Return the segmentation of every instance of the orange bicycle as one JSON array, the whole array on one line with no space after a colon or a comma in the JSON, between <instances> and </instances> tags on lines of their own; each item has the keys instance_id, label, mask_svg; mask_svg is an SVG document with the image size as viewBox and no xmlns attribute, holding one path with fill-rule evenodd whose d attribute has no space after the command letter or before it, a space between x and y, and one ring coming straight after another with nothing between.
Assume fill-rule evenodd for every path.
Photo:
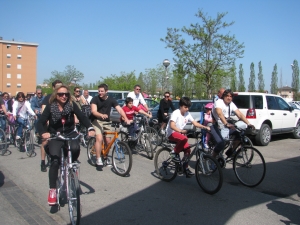
<instances>
[{"instance_id":1,"label":"orange bicycle","mask_svg":"<svg viewBox=\"0 0 300 225\"><path fill-rule=\"evenodd\" d=\"M110 164L109 161L108 155L110 151L111 148L113 148L111 155L112 159L112 165L115 171L115 173L121 176L127 176L129 173L131 169L132 165L132 154L131 150L127 144L126 142L122 141L118 138L118 131L116 131L116 129L117 125L113 123L112 127L114 127L115 131L106 131L102 132L103 137L101 157L103 162L103 165L106 166ZM87 149L87 154L89 161L91 165L96 166L96 151L95 146L96 138L92 136L88 142ZM107 144L106 135L114 135L112 139L109 144ZM104 124L107 125L109 124Z\"/></svg>"}]
</instances>

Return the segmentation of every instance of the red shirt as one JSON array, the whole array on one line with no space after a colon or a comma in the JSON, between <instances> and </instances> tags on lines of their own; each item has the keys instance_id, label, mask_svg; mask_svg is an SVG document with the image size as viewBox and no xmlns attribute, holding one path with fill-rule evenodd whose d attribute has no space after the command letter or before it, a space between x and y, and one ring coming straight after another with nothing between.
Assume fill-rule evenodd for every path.
<instances>
[{"instance_id":1,"label":"red shirt","mask_svg":"<svg viewBox=\"0 0 300 225\"><path fill-rule=\"evenodd\" d=\"M131 110L129 107L125 106L122 107L122 108L126 115L129 120L133 120L133 116L135 115L135 112L139 112L140 109L134 106L132 106ZM122 118L121 119L122 121Z\"/></svg>"}]
</instances>

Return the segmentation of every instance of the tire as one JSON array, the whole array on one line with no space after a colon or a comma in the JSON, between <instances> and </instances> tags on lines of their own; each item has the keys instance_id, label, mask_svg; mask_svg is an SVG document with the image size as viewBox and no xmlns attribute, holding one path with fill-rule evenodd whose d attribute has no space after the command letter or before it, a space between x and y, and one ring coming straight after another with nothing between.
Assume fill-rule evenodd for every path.
<instances>
[{"instance_id":1,"label":"tire","mask_svg":"<svg viewBox=\"0 0 300 225\"><path fill-rule=\"evenodd\" d=\"M35 146L34 145L34 141L33 130L29 131L29 130L25 132L24 131L25 139L26 153L28 157L30 157L34 155L34 150Z\"/></svg>"},{"instance_id":2,"label":"tire","mask_svg":"<svg viewBox=\"0 0 300 225\"><path fill-rule=\"evenodd\" d=\"M123 177L127 176L130 173L132 165L132 153L129 147L126 143L122 141L118 141L117 144L114 145L112 152L112 164L114 169L116 173L117 174Z\"/></svg>"},{"instance_id":3,"label":"tire","mask_svg":"<svg viewBox=\"0 0 300 225\"><path fill-rule=\"evenodd\" d=\"M0 129L0 153L2 156L5 155L5 154L7 150L7 140L6 135L4 131L5 130Z\"/></svg>"},{"instance_id":4,"label":"tire","mask_svg":"<svg viewBox=\"0 0 300 225\"><path fill-rule=\"evenodd\" d=\"M96 150L94 145L95 145L96 138L95 137L91 137L89 141L88 140L87 148L87 152L88 160L91 165L96 166L96 159L97 161L96 154Z\"/></svg>"},{"instance_id":5,"label":"tire","mask_svg":"<svg viewBox=\"0 0 300 225\"><path fill-rule=\"evenodd\" d=\"M159 132L161 128L160 124L154 124L153 127L157 132Z\"/></svg>"},{"instance_id":6,"label":"tire","mask_svg":"<svg viewBox=\"0 0 300 225\"><path fill-rule=\"evenodd\" d=\"M68 183L68 188L67 192L68 196L68 204L70 219L72 225L75 225L80 224L81 214L80 203L79 184L78 178L76 173L71 169L69 170Z\"/></svg>"},{"instance_id":7,"label":"tire","mask_svg":"<svg viewBox=\"0 0 300 225\"><path fill-rule=\"evenodd\" d=\"M152 145L150 140L149 133L145 133L143 132L140 137L140 144L142 149L143 147L143 151L145 151L146 152L149 159L152 160L154 156L154 154L153 145Z\"/></svg>"},{"instance_id":8,"label":"tire","mask_svg":"<svg viewBox=\"0 0 300 225\"><path fill-rule=\"evenodd\" d=\"M149 138L150 142L152 146L153 151L155 151L159 144L159 139L158 135L159 136L157 131L152 127L146 126L145 128ZM153 159L153 156L152 157Z\"/></svg>"},{"instance_id":9,"label":"tire","mask_svg":"<svg viewBox=\"0 0 300 225\"><path fill-rule=\"evenodd\" d=\"M161 180L169 182L175 179L175 178L177 174L176 164L172 161L170 154L171 150L172 151L170 148L165 147L158 150L155 155L154 162L156 173Z\"/></svg>"},{"instance_id":10,"label":"tire","mask_svg":"<svg viewBox=\"0 0 300 225\"><path fill-rule=\"evenodd\" d=\"M222 170L219 164L216 160L216 159L209 155L202 154L196 163L195 173L197 182L204 192L205 192L212 195L213 194L217 193L221 188L223 183L223 175Z\"/></svg>"},{"instance_id":11,"label":"tire","mask_svg":"<svg viewBox=\"0 0 300 225\"><path fill-rule=\"evenodd\" d=\"M296 127L295 126L294 130L292 134L292 137L296 139L300 139L300 121L298 121Z\"/></svg>"},{"instance_id":12,"label":"tire","mask_svg":"<svg viewBox=\"0 0 300 225\"><path fill-rule=\"evenodd\" d=\"M233 160L233 166L234 172L238 180L244 185L250 187L254 187L260 184L263 180L265 176L266 170L265 160L264 159L262 155L256 148L249 146L245 146L237 150L237 151L235 156Z\"/></svg>"},{"instance_id":13,"label":"tire","mask_svg":"<svg viewBox=\"0 0 300 225\"><path fill-rule=\"evenodd\" d=\"M21 145L22 141L21 139L16 140L18 139L16 139L17 133L17 126L14 131L14 140L15 140L14 144L17 149L17 150L21 152L22 150L22 143Z\"/></svg>"},{"instance_id":14,"label":"tire","mask_svg":"<svg viewBox=\"0 0 300 225\"><path fill-rule=\"evenodd\" d=\"M118 133L118 138L122 141L127 142L128 140L128 133L124 132L125 131L121 131L119 132Z\"/></svg>"},{"instance_id":15,"label":"tire","mask_svg":"<svg viewBox=\"0 0 300 225\"><path fill-rule=\"evenodd\" d=\"M15 145L15 127L11 125L9 125L10 127L9 126L9 131L12 132L8 135L10 135L10 139L9 140L11 145Z\"/></svg>"},{"instance_id":16,"label":"tire","mask_svg":"<svg viewBox=\"0 0 300 225\"><path fill-rule=\"evenodd\" d=\"M268 124L262 124L262 125L258 133L256 134L255 139L257 145L266 146L268 145L271 139L271 133L272 133L271 129Z\"/></svg>"},{"instance_id":17,"label":"tire","mask_svg":"<svg viewBox=\"0 0 300 225\"><path fill-rule=\"evenodd\" d=\"M160 146L163 144L161 143L165 141L165 135L163 134L161 134L161 129L160 129L156 132L158 133L157 140L157 145Z\"/></svg>"}]
</instances>

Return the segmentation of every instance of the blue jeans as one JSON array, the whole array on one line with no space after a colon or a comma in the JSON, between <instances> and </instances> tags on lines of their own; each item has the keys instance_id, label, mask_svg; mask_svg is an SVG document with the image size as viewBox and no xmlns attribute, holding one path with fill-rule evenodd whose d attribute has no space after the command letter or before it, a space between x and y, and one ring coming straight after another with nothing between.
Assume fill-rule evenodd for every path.
<instances>
[{"instance_id":1,"label":"blue jeans","mask_svg":"<svg viewBox=\"0 0 300 225\"><path fill-rule=\"evenodd\" d=\"M17 136L23 137L22 136L22 131L24 127L25 129L26 124L25 126L25 122L23 118L19 117L17 119L18 128L17 131Z\"/></svg>"},{"instance_id":2,"label":"blue jeans","mask_svg":"<svg viewBox=\"0 0 300 225\"><path fill-rule=\"evenodd\" d=\"M0 120L0 128L4 130L5 133L6 127L6 117L2 117L1 115Z\"/></svg>"},{"instance_id":3,"label":"blue jeans","mask_svg":"<svg viewBox=\"0 0 300 225\"><path fill-rule=\"evenodd\" d=\"M126 127L128 128L129 136L132 136L132 138L138 129L138 127L136 123L132 123L129 125L124 122L122 122L122 126Z\"/></svg>"}]
</instances>

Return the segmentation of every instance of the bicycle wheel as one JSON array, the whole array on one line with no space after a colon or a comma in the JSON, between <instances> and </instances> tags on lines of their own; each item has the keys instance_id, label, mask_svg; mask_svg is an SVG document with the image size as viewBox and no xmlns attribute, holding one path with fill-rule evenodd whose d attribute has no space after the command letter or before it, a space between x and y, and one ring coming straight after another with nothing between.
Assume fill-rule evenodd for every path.
<instances>
[{"instance_id":1,"label":"bicycle wheel","mask_svg":"<svg viewBox=\"0 0 300 225\"><path fill-rule=\"evenodd\" d=\"M128 175L131 169L132 165L132 153L129 147L126 143L122 141L118 141L114 146L112 152L112 164L114 169L117 174L124 177Z\"/></svg>"},{"instance_id":2,"label":"bicycle wheel","mask_svg":"<svg viewBox=\"0 0 300 225\"><path fill-rule=\"evenodd\" d=\"M119 131L118 134L119 139L124 142L127 142L128 140L128 133L127 133L123 131Z\"/></svg>"},{"instance_id":3,"label":"bicycle wheel","mask_svg":"<svg viewBox=\"0 0 300 225\"><path fill-rule=\"evenodd\" d=\"M95 166L96 164L96 160L97 160L96 156L96 152L95 145L96 139L95 137L91 137L89 141L88 140L87 149L87 153L88 159L91 165Z\"/></svg>"},{"instance_id":4,"label":"bicycle wheel","mask_svg":"<svg viewBox=\"0 0 300 225\"><path fill-rule=\"evenodd\" d=\"M170 154L170 153L172 150L166 147L165 147L158 150L155 155L154 162L155 169L157 174L160 179L169 182L176 178L177 173L176 166L176 165L172 160Z\"/></svg>"},{"instance_id":5,"label":"bicycle wheel","mask_svg":"<svg viewBox=\"0 0 300 225\"><path fill-rule=\"evenodd\" d=\"M9 125L9 132L10 132L9 136L9 140L11 145L15 145L15 126L11 125Z\"/></svg>"},{"instance_id":6,"label":"bicycle wheel","mask_svg":"<svg viewBox=\"0 0 300 225\"><path fill-rule=\"evenodd\" d=\"M265 176L266 170L265 160L264 159L262 155L256 148L249 146L245 146L237 150L237 151L233 160L233 166L234 172L238 180L244 185L250 187L254 187L260 184L263 180Z\"/></svg>"},{"instance_id":7,"label":"bicycle wheel","mask_svg":"<svg viewBox=\"0 0 300 225\"><path fill-rule=\"evenodd\" d=\"M67 189L68 197L68 204L70 219L72 225L75 225L80 224L81 213L80 204L79 185L78 177L77 176L76 172L73 171L73 169L69 169L68 182L68 191Z\"/></svg>"},{"instance_id":8,"label":"bicycle wheel","mask_svg":"<svg viewBox=\"0 0 300 225\"><path fill-rule=\"evenodd\" d=\"M218 192L221 188L223 183L223 174L220 166L216 159L211 156L212 155L201 154L199 159L197 160L196 165L195 173L196 175L196 179L199 185L202 189L205 192L209 194L214 194Z\"/></svg>"},{"instance_id":9,"label":"bicycle wheel","mask_svg":"<svg viewBox=\"0 0 300 225\"><path fill-rule=\"evenodd\" d=\"M146 152L149 159L152 160L154 155L153 146L151 143L149 135L149 133L145 133L143 132L140 137L140 144L142 149Z\"/></svg>"},{"instance_id":10,"label":"bicycle wheel","mask_svg":"<svg viewBox=\"0 0 300 225\"><path fill-rule=\"evenodd\" d=\"M0 154L3 155L6 153L7 149L7 141L5 132L0 127Z\"/></svg>"},{"instance_id":11,"label":"bicycle wheel","mask_svg":"<svg viewBox=\"0 0 300 225\"><path fill-rule=\"evenodd\" d=\"M150 142L152 146L153 151L155 151L159 143L159 140L158 133L154 128L147 126L144 128L146 129L146 133L148 134Z\"/></svg>"},{"instance_id":12,"label":"bicycle wheel","mask_svg":"<svg viewBox=\"0 0 300 225\"><path fill-rule=\"evenodd\" d=\"M28 157L30 157L34 155L34 139L33 130L29 131L28 129L25 133L24 131L25 139L26 153Z\"/></svg>"}]
</instances>

